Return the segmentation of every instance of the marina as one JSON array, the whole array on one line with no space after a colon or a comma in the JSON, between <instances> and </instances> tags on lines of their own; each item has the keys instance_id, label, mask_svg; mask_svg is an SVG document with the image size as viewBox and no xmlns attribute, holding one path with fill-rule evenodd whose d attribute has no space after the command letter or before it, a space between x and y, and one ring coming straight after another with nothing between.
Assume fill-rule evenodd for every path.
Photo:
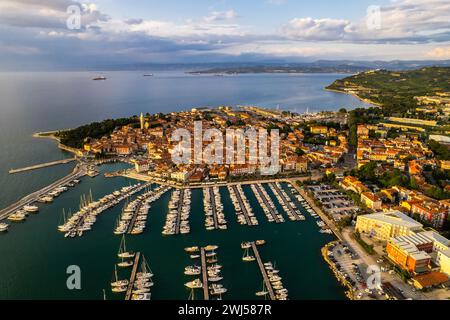
<instances>
[{"instance_id":1,"label":"marina","mask_svg":"<svg viewBox=\"0 0 450 320\"><path fill-rule=\"evenodd\" d=\"M250 243L252 249L260 271L263 278L263 287L262 291L257 292L255 296L262 297L268 297L272 300L288 300L288 291L283 286L282 279L279 275L279 270L277 270L272 262L268 262L264 263L263 262L258 249L258 245L265 244L265 241L261 241L251 242Z\"/></svg>"},{"instance_id":2,"label":"marina","mask_svg":"<svg viewBox=\"0 0 450 320\"><path fill-rule=\"evenodd\" d=\"M234 219L228 225L227 232L211 233L203 228L194 227L194 231L188 237L197 243L215 243L220 246L224 273L211 277L214 273L208 274L209 299L221 298L232 299L255 299L255 288L261 288L261 276L255 273L254 264L238 264L242 257L237 248L242 237L265 238L272 243L277 243L277 249L270 252L284 266L289 260L289 255L298 251L310 251L309 246L285 246L291 252L286 252L283 243L287 243L296 236L300 242L307 235L295 233L298 228L306 230L311 228L293 224L269 224L263 221L258 228L244 228ZM172 254L177 250L183 250L185 242L175 237L162 237L154 228L143 233L140 237L130 237L126 240L144 256L158 256L158 263L152 266L161 279L161 283L155 283L151 295L151 299L187 299L186 290L180 283L187 282L174 274L181 273L179 268L180 256ZM96 232L90 233L89 237L82 237L79 241L71 242L71 246L79 248L80 254L85 251L83 247L92 245L93 240L102 252L89 255L90 259L97 257L98 263L94 265L89 263L89 267L84 266L93 274L88 280L96 290L83 291L79 293L79 298L98 299L103 298L102 289L108 286L112 279L104 276L111 273L111 259L105 254L112 251L108 248L117 246L111 232L124 210L117 205L110 209L110 214L102 216L102 219L96 222ZM73 209L81 196L87 202L104 197L101 192L108 195L130 184L129 180L121 177L105 178L102 174L93 179L84 178L79 186L63 194L52 203L39 209L41 219L53 229L56 221L48 214L49 210L61 212L63 207ZM149 223L157 228L164 226L165 215L158 214L167 210L172 194L167 192L151 205L148 216ZM122 255L117 266L117 284L129 283L135 256ZM203 198L203 190L191 190L192 212L204 211ZM246 199L256 215L264 213L252 193L251 185L245 185L241 188L247 195ZM225 213L234 214L234 206L226 188L220 188L221 200ZM64 242L64 238L54 237L50 231L49 235L53 243L60 243L57 248L49 245L48 250L58 252L59 248L65 252L71 251ZM73 293L67 292L49 291L45 285L41 285L42 291L35 291L39 296L50 297L58 292L58 297L66 296L70 297ZM118 296L116 292L107 294L107 299L124 299L129 284L122 288L115 289L123 292ZM190 223L196 226L202 226L206 220L203 214L192 215ZM296 274L294 269L295 262L290 271L291 281L309 281L309 279ZM207 263L216 261L209 250L204 252L208 268L218 263ZM305 294L305 297L319 297L326 293L317 288L316 292ZM308 238L324 237L322 241L328 241L329 237L325 235L319 235L317 231ZM21 228L9 233L15 235L14 239L26 231ZM8 233L0 234L3 243L8 243L9 239ZM303 291L293 290L293 297L302 297ZM30 227L35 228L40 219L31 219ZM142 189L143 193L133 199L127 198L130 203L145 194L148 190ZM209 281L224 277L223 285ZM55 272L46 276L47 281L57 275L57 269ZM316 282L323 281L321 277L309 276ZM76 258L83 262L87 259L75 253ZM147 291L145 287L134 291L141 292ZM234 288L225 294L225 288ZM35 239L38 244L43 239ZM148 243L158 243L158 245L148 245ZM203 298L203 285L202 290L200 298ZM200 269L200 257L197 259ZM102 166L101 171L108 170ZM137 296L134 298L144 298L144 296ZM13 270L8 271L4 271L14 274ZM199 252L193 256L201 256ZM190 272L198 272L196 268ZM317 268L316 261L312 264ZM31 257L34 253L28 252ZM112 167L123 166L119 164ZM198 277L202 278L201 272Z\"/></svg>"},{"instance_id":3,"label":"marina","mask_svg":"<svg viewBox=\"0 0 450 320\"><path fill-rule=\"evenodd\" d=\"M135 235L142 234L145 229L149 211L151 207L151 203L157 201L162 195L170 190L170 188L161 186L156 189L145 192L139 196L131 202L127 204L122 212L114 230L114 234L119 235L127 234L131 235Z\"/></svg>"},{"instance_id":4,"label":"marina","mask_svg":"<svg viewBox=\"0 0 450 320\"><path fill-rule=\"evenodd\" d=\"M275 195L286 213L291 221L303 221L305 220L305 216L300 213L295 207L295 205L289 197L284 190L282 190L281 186L278 181L275 183L269 183L269 185L272 191Z\"/></svg>"},{"instance_id":5,"label":"marina","mask_svg":"<svg viewBox=\"0 0 450 320\"><path fill-rule=\"evenodd\" d=\"M218 187L211 188L203 188L203 200L205 216L205 227L208 231L215 230L227 230L227 224L223 210L223 205L221 200L221 196Z\"/></svg>"},{"instance_id":6,"label":"marina","mask_svg":"<svg viewBox=\"0 0 450 320\"><path fill-rule=\"evenodd\" d=\"M273 202L270 198L266 191L262 186L261 184L252 184L251 187L269 222L283 223L285 221L283 217L278 211Z\"/></svg>"},{"instance_id":7,"label":"marina","mask_svg":"<svg viewBox=\"0 0 450 320\"><path fill-rule=\"evenodd\" d=\"M254 214L251 206L248 200L245 195L241 185L233 185L227 187L232 201L239 224L244 225L252 226L256 226L259 224L257 219Z\"/></svg>"},{"instance_id":8,"label":"marina","mask_svg":"<svg viewBox=\"0 0 450 320\"><path fill-rule=\"evenodd\" d=\"M123 187L119 190L117 190L112 193L101 198L97 201L93 201L91 192L89 197L81 197L80 210L66 219L65 212L63 214L64 223L58 226L58 231L64 233L66 238L82 237L85 231L86 232L91 230L93 225L96 221L98 215L115 206L124 200L149 186L151 184L141 184L139 183L131 186Z\"/></svg>"},{"instance_id":9,"label":"marina","mask_svg":"<svg viewBox=\"0 0 450 320\"><path fill-rule=\"evenodd\" d=\"M186 267L184 273L186 276L201 276L201 278L196 278L195 280L185 283L185 285L190 291L189 300L195 300L195 289L201 289L203 293L203 300L209 300L213 299L222 300L222 295L229 291L220 283L224 278L221 276L222 266L218 264L218 260L216 251L219 247L216 245L209 245L204 247L193 247L185 248L185 251L189 254L191 259L195 260L200 259L200 266L195 265Z\"/></svg>"},{"instance_id":10,"label":"marina","mask_svg":"<svg viewBox=\"0 0 450 320\"><path fill-rule=\"evenodd\" d=\"M188 234L190 231L189 218L191 203L191 189L177 189L172 192L172 196L170 201L168 205L169 212L166 217L166 222L163 228L162 235L169 235Z\"/></svg>"},{"instance_id":11,"label":"marina","mask_svg":"<svg viewBox=\"0 0 450 320\"><path fill-rule=\"evenodd\" d=\"M70 174L33 193L29 195L1 210L0 211L0 221L9 218L12 214L14 221L14 216L17 211L22 210L27 206L33 205L38 202L41 203L52 203L55 197L59 196L62 192L66 191L68 187L73 187L81 181L79 179L86 174L84 166L77 165Z\"/></svg>"}]
</instances>

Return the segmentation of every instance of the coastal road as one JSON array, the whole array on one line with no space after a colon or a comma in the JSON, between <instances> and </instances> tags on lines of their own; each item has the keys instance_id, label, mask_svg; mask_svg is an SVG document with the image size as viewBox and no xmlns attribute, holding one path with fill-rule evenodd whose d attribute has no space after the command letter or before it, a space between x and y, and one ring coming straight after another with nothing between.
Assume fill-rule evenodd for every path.
<instances>
[{"instance_id":1,"label":"coastal road","mask_svg":"<svg viewBox=\"0 0 450 320\"><path fill-rule=\"evenodd\" d=\"M59 180L25 197L5 208L0 211L0 221L4 220L11 214L22 208L35 202L41 197L56 188L64 185L75 179L77 179L85 175L87 171L87 169L84 164L78 163L74 169L70 174Z\"/></svg>"},{"instance_id":2,"label":"coastal road","mask_svg":"<svg viewBox=\"0 0 450 320\"><path fill-rule=\"evenodd\" d=\"M174 188L191 189L201 189L214 186L217 187L222 187L238 185L248 185L261 183L262 184L281 182L279 183L286 182L294 184L297 181L308 181L306 180L318 181L323 178L323 173L317 173L310 176L305 177L287 178L265 179L257 180L253 180L234 182L219 182L191 185L187 186L181 185L171 181L163 181L154 178L146 174L137 173L135 170L127 170L127 172L119 175L129 178L142 181L156 183L160 185L164 185L169 186Z\"/></svg>"}]
</instances>

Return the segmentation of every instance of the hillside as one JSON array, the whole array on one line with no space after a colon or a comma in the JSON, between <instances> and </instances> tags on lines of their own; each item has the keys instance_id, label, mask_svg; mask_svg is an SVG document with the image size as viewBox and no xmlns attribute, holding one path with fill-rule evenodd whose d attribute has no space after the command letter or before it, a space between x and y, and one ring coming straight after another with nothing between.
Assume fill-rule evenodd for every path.
<instances>
[{"instance_id":1,"label":"hillside","mask_svg":"<svg viewBox=\"0 0 450 320\"><path fill-rule=\"evenodd\" d=\"M444 93L450 93L450 67L430 67L409 71L396 71L378 70L365 72L336 81L326 88L331 90L355 95L361 99L383 107L385 112L390 115L402 115L409 110L417 107L417 103L414 97L419 96L431 96Z\"/></svg>"}]
</instances>

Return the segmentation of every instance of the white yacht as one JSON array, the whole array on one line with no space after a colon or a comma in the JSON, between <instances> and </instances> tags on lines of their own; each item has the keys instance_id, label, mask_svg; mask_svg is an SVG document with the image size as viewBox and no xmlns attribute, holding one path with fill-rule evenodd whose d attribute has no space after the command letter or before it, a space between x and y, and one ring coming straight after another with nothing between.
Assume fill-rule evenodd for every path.
<instances>
[{"instance_id":1,"label":"white yacht","mask_svg":"<svg viewBox=\"0 0 450 320\"><path fill-rule=\"evenodd\" d=\"M0 223L0 232L6 232L8 230L9 226L8 224L4 223Z\"/></svg>"},{"instance_id":2,"label":"white yacht","mask_svg":"<svg viewBox=\"0 0 450 320\"><path fill-rule=\"evenodd\" d=\"M24 210L27 212L31 213L35 213L39 211L39 208L37 206L27 205L28 206L24 206L23 209Z\"/></svg>"}]
</instances>

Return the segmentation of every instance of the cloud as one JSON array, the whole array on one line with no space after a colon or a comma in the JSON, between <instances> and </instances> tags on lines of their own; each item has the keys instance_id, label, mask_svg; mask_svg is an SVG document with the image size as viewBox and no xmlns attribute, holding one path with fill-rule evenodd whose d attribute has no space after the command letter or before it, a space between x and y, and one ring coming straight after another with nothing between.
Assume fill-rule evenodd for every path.
<instances>
[{"instance_id":1,"label":"cloud","mask_svg":"<svg viewBox=\"0 0 450 320\"><path fill-rule=\"evenodd\" d=\"M67 29L66 22L70 15L66 10L71 6L78 6L80 9L82 26L86 27L97 22L110 20L108 16L98 11L96 5L92 3L81 3L76 1L66 0L2 0L0 3L0 25L14 26L24 28Z\"/></svg>"},{"instance_id":2,"label":"cloud","mask_svg":"<svg viewBox=\"0 0 450 320\"><path fill-rule=\"evenodd\" d=\"M233 10L230 10L226 11L212 11L208 16L204 17L204 21L208 23L219 21L230 20L234 19L238 16L236 12Z\"/></svg>"},{"instance_id":3,"label":"cloud","mask_svg":"<svg viewBox=\"0 0 450 320\"><path fill-rule=\"evenodd\" d=\"M346 20L328 19L299 18L297 18L290 21L288 25L284 27L283 31L289 38L305 40L327 41L344 39L346 35L351 33L352 26L351 22Z\"/></svg>"},{"instance_id":4,"label":"cloud","mask_svg":"<svg viewBox=\"0 0 450 320\"><path fill-rule=\"evenodd\" d=\"M421 43L450 41L450 1L446 0L395 0L389 5L379 7L380 26L372 29L367 22L377 17L370 12L365 18L355 22L346 20L330 19L296 18L288 22L282 29L283 34L288 38L298 40L329 41L339 41L359 43Z\"/></svg>"},{"instance_id":5,"label":"cloud","mask_svg":"<svg viewBox=\"0 0 450 320\"><path fill-rule=\"evenodd\" d=\"M282 5L287 3L289 1L287 0L267 0L267 3L275 5Z\"/></svg>"},{"instance_id":6,"label":"cloud","mask_svg":"<svg viewBox=\"0 0 450 320\"><path fill-rule=\"evenodd\" d=\"M450 46L448 47L437 47L431 50L426 53L426 56L433 59L440 59L438 60L450 59Z\"/></svg>"}]
</instances>

